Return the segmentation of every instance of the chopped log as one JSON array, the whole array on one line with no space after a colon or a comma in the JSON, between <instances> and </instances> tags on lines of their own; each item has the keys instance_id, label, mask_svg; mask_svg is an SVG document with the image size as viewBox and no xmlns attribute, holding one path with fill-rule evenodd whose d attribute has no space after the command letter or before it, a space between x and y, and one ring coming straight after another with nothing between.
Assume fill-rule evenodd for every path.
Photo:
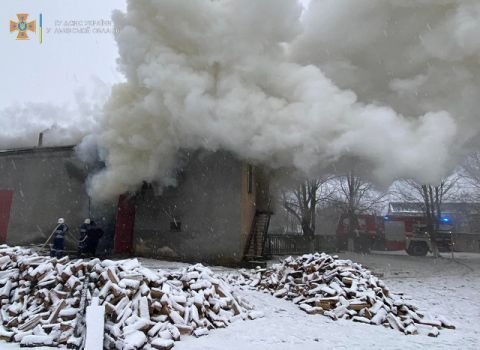
<instances>
[{"instance_id":1,"label":"chopped log","mask_svg":"<svg viewBox=\"0 0 480 350\"><path fill-rule=\"evenodd\" d=\"M392 328L402 332L405 330L403 325L401 321L395 316L391 313L388 313L386 319Z\"/></svg>"},{"instance_id":2,"label":"chopped log","mask_svg":"<svg viewBox=\"0 0 480 350\"><path fill-rule=\"evenodd\" d=\"M118 285L119 281L120 281L117 275L111 266L107 268L107 272L108 278L109 278L111 282Z\"/></svg>"},{"instance_id":3,"label":"chopped log","mask_svg":"<svg viewBox=\"0 0 480 350\"><path fill-rule=\"evenodd\" d=\"M453 323L443 316L442 315L438 315L440 316L437 316L438 321L440 321L443 328L451 329L455 329L456 328Z\"/></svg>"},{"instance_id":4,"label":"chopped log","mask_svg":"<svg viewBox=\"0 0 480 350\"><path fill-rule=\"evenodd\" d=\"M165 339L161 338L156 338L151 342L151 346L155 349L160 350L170 350L174 345L174 341L172 340Z\"/></svg>"},{"instance_id":5,"label":"chopped log","mask_svg":"<svg viewBox=\"0 0 480 350\"><path fill-rule=\"evenodd\" d=\"M39 324L42 319L43 318L39 315L37 315L35 316L30 318L30 319L19 326L18 329L23 332L28 331L33 329Z\"/></svg>"},{"instance_id":6,"label":"chopped log","mask_svg":"<svg viewBox=\"0 0 480 350\"><path fill-rule=\"evenodd\" d=\"M54 321L56 321L61 310L67 305L65 300L61 300L53 310L53 311L47 322L48 323L54 323Z\"/></svg>"},{"instance_id":7,"label":"chopped log","mask_svg":"<svg viewBox=\"0 0 480 350\"><path fill-rule=\"evenodd\" d=\"M428 333L428 336L433 337L437 337L439 334L440 333L438 328L436 327L432 327Z\"/></svg>"},{"instance_id":8,"label":"chopped log","mask_svg":"<svg viewBox=\"0 0 480 350\"><path fill-rule=\"evenodd\" d=\"M404 331L406 335L413 335L418 334L418 331L416 326L412 323L407 326Z\"/></svg>"},{"instance_id":9,"label":"chopped log","mask_svg":"<svg viewBox=\"0 0 480 350\"><path fill-rule=\"evenodd\" d=\"M193 331L193 335L196 337L199 337L204 336L209 334L209 332L207 328L198 328Z\"/></svg>"},{"instance_id":10,"label":"chopped log","mask_svg":"<svg viewBox=\"0 0 480 350\"><path fill-rule=\"evenodd\" d=\"M370 320L368 318L359 316L355 316L351 318L354 322L358 322L363 323L370 324Z\"/></svg>"},{"instance_id":11,"label":"chopped log","mask_svg":"<svg viewBox=\"0 0 480 350\"><path fill-rule=\"evenodd\" d=\"M355 311L359 311L367 308L371 306L367 303L363 302L351 302L348 307L348 309L355 310Z\"/></svg>"},{"instance_id":12,"label":"chopped log","mask_svg":"<svg viewBox=\"0 0 480 350\"><path fill-rule=\"evenodd\" d=\"M183 324L175 324L175 326L179 331L181 335L188 335L192 334L193 330L193 327L189 325Z\"/></svg>"},{"instance_id":13,"label":"chopped log","mask_svg":"<svg viewBox=\"0 0 480 350\"><path fill-rule=\"evenodd\" d=\"M410 334L416 334L414 328L409 325L421 323L438 327L454 326L449 322L428 319L421 314L413 303L401 294L392 294L383 281L362 266L347 260L341 260L334 256L330 256L324 253L306 254L297 258L289 257L268 269L255 269L249 273L241 270L239 275L229 275L229 281L240 286L247 286L267 292L276 297L287 299L298 305L300 309L307 313L323 313L317 307L322 309L324 315L333 319L344 318L377 325L387 325L403 333ZM218 311L218 303L211 305L213 311ZM204 304L200 301L195 301L195 305L200 308Z\"/></svg>"},{"instance_id":14,"label":"chopped log","mask_svg":"<svg viewBox=\"0 0 480 350\"><path fill-rule=\"evenodd\" d=\"M135 331L125 335L124 345L123 348L125 350L135 350L142 349L148 341L147 337L146 336L143 332L139 331Z\"/></svg>"},{"instance_id":15,"label":"chopped log","mask_svg":"<svg viewBox=\"0 0 480 350\"><path fill-rule=\"evenodd\" d=\"M371 324L379 325L384 323L386 319L387 315L387 311L386 310L382 308L373 316L371 320L370 319Z\"/></svg>"},{"instance_id":16,"label":"chopped log","mask_svg":"<svg viewBox=\"0 0 480 350\"><path fill-rule=\"evenodd\" d=\"M21 347L30 347L49 346L54 346L55 342L52 336L46 335L26 335L21 339L20 344Z\"/></svg>"}]
</instances>

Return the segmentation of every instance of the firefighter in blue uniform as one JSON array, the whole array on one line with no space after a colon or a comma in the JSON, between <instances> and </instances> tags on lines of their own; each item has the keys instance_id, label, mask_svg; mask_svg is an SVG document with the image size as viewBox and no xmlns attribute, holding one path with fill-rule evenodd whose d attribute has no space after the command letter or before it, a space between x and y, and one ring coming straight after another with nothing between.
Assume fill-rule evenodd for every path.
<instances>
[{"instance_id":1,"label":"firefighter in blue uniform","mask_svg":"<svg viewBox=\"0 0 480 350\"><path fill-rule=\"evenodd\" d=\"M87 252L87 234L90 228L91 224L91 220L87 217L82 225L81 224L79 230L80 234L79 237L78 252L78 256L81 258L85 257L85 256Z\"/></svg>"},{"instance_id":2,"label":"firefighter in blue uniform","mask_svg":"<svg viewBox=\"0 0 480 350\"><path fill-rule=\"evenodd\" d=\"M67 225L65 223L63 218L58 218L58 222L53 234L53 243L51 247L50 256L53 257L61 258L63 256L64 252L64 244L65 236L67 233L69 229Z\"/></svg>"},{"instance_id":3,"label":"firefighter in blue uniform","mask_svg":"<svg viewBox=\"0 0 480 350\"><path fill-rule=\"evenodd\" d=\"M86 254L90 257L95 257L96 255L96 251L99 241L103 235L103 231L100 227L96 225L95 221L92 220L87 230L86 245Z\"/></svg>"}]
</instances>

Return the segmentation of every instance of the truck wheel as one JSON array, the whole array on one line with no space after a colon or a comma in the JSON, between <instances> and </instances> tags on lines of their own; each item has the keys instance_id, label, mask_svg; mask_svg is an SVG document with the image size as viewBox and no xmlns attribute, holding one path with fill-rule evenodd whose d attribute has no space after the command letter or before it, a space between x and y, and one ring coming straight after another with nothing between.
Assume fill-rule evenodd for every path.
<instances>
[{"instance_id":1,"label":"truck wheel","mask_svg":"<svg viewBox=\"0 0 480 350\"><path fill-rule=\"evenodd\" d=\"M407 250L407 253L412 256L426 256L428 252L428 245L424 242L411 242Z\"/></svg>"}]
</instances>

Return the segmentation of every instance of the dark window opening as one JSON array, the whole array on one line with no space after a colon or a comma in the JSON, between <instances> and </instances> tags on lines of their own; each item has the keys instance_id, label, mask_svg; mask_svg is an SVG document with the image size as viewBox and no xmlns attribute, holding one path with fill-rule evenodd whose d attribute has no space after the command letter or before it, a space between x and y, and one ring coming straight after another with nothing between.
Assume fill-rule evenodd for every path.
<instances>
[{"instance_id":1,"label":"dark window opening","mask_svg":"<svg viewBox=\"0 0 480 350\"><path fill-rule=\"evenodd\" d=\"M170 231L173 232L180 232L182 231L181 226L181 222L179 221L173 221L171 222L170 223Z\"/></svg>"},{"instance_id":2,"label":"dark window opening","mask_svg":"<svg viewBox=\"0 0 480 350\"><path fill-rule=\"evenodd\" d=\"M252 193L253 191L253 169L252 165L248 165L247 176L247 181L248 193Z\"/></svg>"}]
</instances>

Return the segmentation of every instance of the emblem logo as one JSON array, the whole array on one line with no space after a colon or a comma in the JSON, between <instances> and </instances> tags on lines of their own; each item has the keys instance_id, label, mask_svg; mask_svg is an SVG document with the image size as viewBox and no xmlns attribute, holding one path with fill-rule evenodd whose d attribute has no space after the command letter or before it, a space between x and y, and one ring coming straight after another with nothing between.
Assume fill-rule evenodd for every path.
<instances>
[{"instance_id":1,"label":"emblem logo","mask_svg":"<svg viewBox=\"0 0 480 350\"><path fill-rule=\"evenodd\" d=\"M36 22L35 20L28 22L28 14L17 14L18 22L17 22L10 20L10 32L13 32L18 31L18 33L16 39L19 40L29 40L28 33L28 31L36 33Z\"/></svg>"}]
</instances>

